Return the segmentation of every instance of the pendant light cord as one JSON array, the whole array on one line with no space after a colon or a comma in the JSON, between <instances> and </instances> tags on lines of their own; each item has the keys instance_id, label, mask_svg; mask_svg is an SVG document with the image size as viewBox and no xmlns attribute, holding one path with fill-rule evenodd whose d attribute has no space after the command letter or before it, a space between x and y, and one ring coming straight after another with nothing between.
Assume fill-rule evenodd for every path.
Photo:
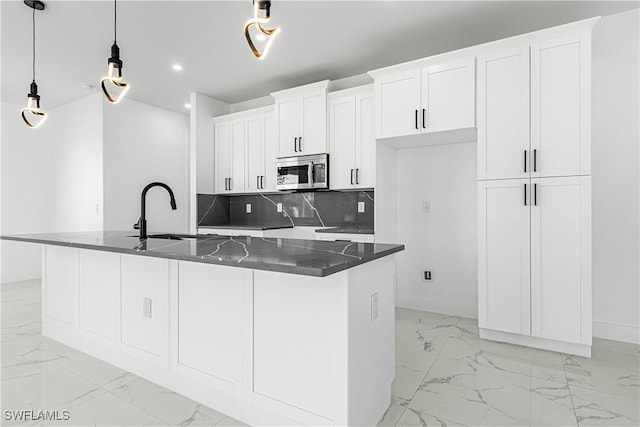
<instances>
[{"instance_id":1,"label":"pendant light cord","mask_svg":"<svg viewBox=\"0 0 640 427\"><path fill-rule=\"evenodd\" d=\"M116 44L117 38L117 0L114 0L114 44Z\"/></svg>"},{"instance_id":2,"label":"pendant light cord","mask_svg":"<svg viewBox=\"0 0 640 427\"><path fill-rule=\"evenodd\" d=\"M35 12L36 10L34 6L33 10L32 19L32 51L33 55L32 60L32 79L34 83L35 81L35 71L36 51L36 46L35 39L36 35L35 24Z\"/></svg>"}]
</instances>

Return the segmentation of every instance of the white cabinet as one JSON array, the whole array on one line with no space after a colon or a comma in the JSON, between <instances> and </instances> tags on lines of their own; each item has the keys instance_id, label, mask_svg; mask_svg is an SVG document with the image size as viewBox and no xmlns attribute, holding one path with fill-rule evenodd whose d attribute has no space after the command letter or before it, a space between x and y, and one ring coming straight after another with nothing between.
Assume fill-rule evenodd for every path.
<instances>
[{"instance_id":1,"label":"white cabinet","mask_svg":"<svg viewBox=\"0 0 640 427\"><path fill-rule=\"evenodd\" d=\"M532 336L581 344L591 344L591 176L579 176L577 177L545 178L532 180L533 191L531 213L531 286Z\"/></svg>"},{"instance_id":2,"label":"white cabinet","mask_svg":"<svg viewBox=\"0 0 640 427\"><path fill-rule=\"evenodd\" d=\"M271 112L271 108L266 114L262 109L251 114L246 120L246 138L247 144L246 167L247 173L245 190L252 193L266 191L275 191L275 186L277 147L277 133L275 115Z\"/></svg>"},{"instance_id":3,"label":"white cabinet","mask_svg":"<svg viewBox=\"0 0 640 427\"><path fill-rule=\"evenodd\" d=\"M317 83L277 92L271 94L275 99L275 108L278 125L278 157L326 153L327 149L327 92L329 81L323 81Z\"/></svg>"},{"instance_id":4,"label":"white cabinet","mask_svg":"<svg viewBox=\"0 0 640 427\"><path fill-rule=\"evenodd\" d=\"M590 159L590 30L572 34L555 34L547 40L539 36L478 57L478 117L479 323L483 337L589 356L591 341L591 196ZM504 332L517 335L498 335Z\"/></svg>"},{"instance_id":5,"label":"white cabinet","mask_svg":"<svg viewBox=\"0 0 640 427\"><path fill-rule=\"evenodd\" d=\"M478 57L478 179L503 179L527 177L530 171L527 156L530 148L529 139L529 45L519 48L514 48Z\"/></svg>"},{"instance_id":6,"label":"white cabinet","mask_svg":"<svg viewBox=\"0 0 640 427\"><path fill-rule=\"evenodd\" d=\"M478 182L478 235L479 327L494 330L526 335L530 334L530 211L526 197L530 188L527 181L517 179L513 180L483 181Z\"/></svg>"},{"instance_id":7,"label":"white cabinet","mask_svg":"<svg viewBox=\"0 0 640 427\"><path fill-rule=\"evenodd\" d=\"M386 138L475 127L475 57L470 57L449 62L399 71L375 71L370 73L375 79L374 83L376 98L376 138Z\"/></svg>"},{"instance_id":8,"label":"white cabinet","mask_svg":"<svg viewBox=\"0 0 640 427\"><path fill-rule=\"evenodd\" d=\"M270 191L275 191L275 163L277 150L276 127L275 118L272 107L266 107L214 118L216 194Z\"/></svg>"},{"instance_id":9,"label":"white cabinet","mask_svg":"<svg viewBox=\"0 0 640 427\"><path fill-rule=\"evenodd\" d=\"M363 87L331 93L329 97L330 124L329 128L331 176L330 185L332 189L371 188L375 187L375 156L376 142L374 132L374 99L372 86Z\"/></svg>"},{"instance_id":10,"label":"white cabinet","mask_svg":"<svg viewBox=\"0 0 640 427\"><path fill-rule=\"evenodd\" d=\"M245 120L238 118L215 118L214 123L215 153L215 171L216 181L215 183L216 193L242 193L245 189Z\"/></svg>"},{"instance_id":11,"label":"white cabinet","mask_svg":"<svg viewBox=\"0 0 640 427\"><path fill-rule=\"evenodd\" d=\"M589 346L591 342L591 209L590 203L591 185L589 176L479 181L478 213L479 235L478 265L479 275L479 327L485 329Z\"/></svg>"},{"instance_id":12,"label":"white cabinet","mask_svg":"<svg viewBox=\"0 0 640 427\"><path fill-rule=\"evenodd\" d=\"M526 177L546 177L586 175L590 174L590 38L588 32L577 35L528 44L478 57L478 179L504 179Z\"/></svg>"},{"instance_id":13,"label":"white cabinet","mask_svg":"<svg viewBox=\"0 0 640 427\"><path fill-rule=\"evenodd\" d=\"M590 175L590 114L590 97L591 43L590 32L531 44L531 147L534 152L533 176L548 177L557 176Z\"/></svg>"},{"instance_id":14,"label":"white cabinet","mask_svg":"<svg viewBox=\"0 0 640 427\"><path fill-rule=\"evenodd\" d=\"M77 279L76 275L77 265L77 249L58 246L44 245L43 250L43 293L44 305L43 313L46 318L69 325L73 325L75 317L76 303L75 305Z\"/></svg>"},{"instance_id":15,"label":"white cabinet","mask_svg":"<svg viewBox=\"0 0 640 427\"><path fill-rule=\"evenodd\" d=\"M149 360L163 363L168 356L169 334L169 260L165 259L132 255L121 255L121 342L127 351L146 356Z\"/></svg>"}]
</instances>

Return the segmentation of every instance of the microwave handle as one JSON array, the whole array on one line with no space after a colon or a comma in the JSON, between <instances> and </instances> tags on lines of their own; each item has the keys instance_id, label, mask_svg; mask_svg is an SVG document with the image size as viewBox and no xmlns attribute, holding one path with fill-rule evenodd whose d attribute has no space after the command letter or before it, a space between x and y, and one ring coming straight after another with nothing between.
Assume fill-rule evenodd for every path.
<instances>
[{"instance_id":1,"label":"microwave handle","mask_svg":"<svg viewBox=\"0 0 640 427\"><path fill-rule=\"evenodd\" d=\"M309 162L308 175L308 181L310 185L313 185L314 183L314 165L313 161L311 161Z\"/></svg>"}]
</instances>

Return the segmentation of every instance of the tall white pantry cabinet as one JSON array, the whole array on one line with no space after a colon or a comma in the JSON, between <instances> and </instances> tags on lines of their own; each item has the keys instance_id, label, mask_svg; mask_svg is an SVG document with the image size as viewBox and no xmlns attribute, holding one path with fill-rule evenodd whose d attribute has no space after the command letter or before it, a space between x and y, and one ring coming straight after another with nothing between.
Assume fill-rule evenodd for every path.
<instances>
[{"instance_id":1,"label":"tall white pantry cabinet","mask_svg":"<svg viewBox=\"0 0 640 427\"><path fill-rule=\"evenodd\" d=\"M582 355L590 356L592 339L591 280L591 194L590 141L591 29L595 22L591 19L569 33L533 33L534 37L517 45L496 46L495 51L477 56L478 197L478 226L479 324L481 337Z\"/></svg>"}]
</instances>

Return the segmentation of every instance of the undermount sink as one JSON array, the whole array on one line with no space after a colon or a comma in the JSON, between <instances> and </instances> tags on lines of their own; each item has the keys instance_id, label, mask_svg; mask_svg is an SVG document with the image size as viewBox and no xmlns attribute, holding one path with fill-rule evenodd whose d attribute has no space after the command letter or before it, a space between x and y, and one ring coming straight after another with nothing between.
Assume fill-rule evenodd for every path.
<instances>
[{"instance_id":1,"label":"undermount sink","mask_svg":"<svg viewBox=\"0 0 640 427\"><path fill-rule=\"evenodd\" d=\"M150 234L146 237L151 238L155 238L164 239L175 240L196 239L200 237L196 235L180 234L173 234L165 233L163 234ZM128 236L131 237L140 237L137 235L133 235L135 236Z\"/></svg>"}]
</instances>

